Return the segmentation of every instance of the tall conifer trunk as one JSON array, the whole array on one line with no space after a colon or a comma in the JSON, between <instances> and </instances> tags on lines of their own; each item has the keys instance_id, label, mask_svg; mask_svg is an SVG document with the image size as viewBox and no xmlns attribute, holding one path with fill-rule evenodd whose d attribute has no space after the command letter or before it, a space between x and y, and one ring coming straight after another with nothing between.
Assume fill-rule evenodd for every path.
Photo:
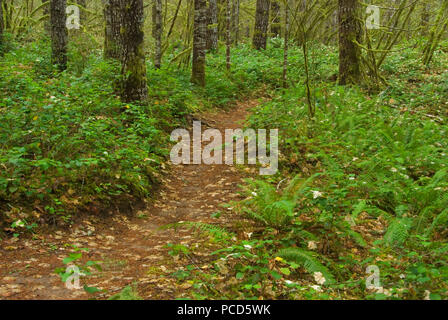
<instances>
[{"instance_id":1,"label":"tall conifer trunk","mask_svg":"<svg viewBox=\"0 0 448 320\"><path fill-rule=\"evenodd\" d=\"M355 41L360 42L361 40L361 26L358 20L359 8L358 0L339 0L338 12L339 20L339 82L341 85L350 84L356 84L360 82L360 50Z\"/></svg>"},{"instance_id":2,"label":"tall conifer trunk","mask_svg":"<svg viewBox=\"0 0 448 320\"><path fill-rule=\"evenodd\" d=\"M2 48L4 44L3 35L4 29L3 12L3 2L4 1L0 0L0 55L3 51L3 49Z\"/></svg>"},{"instance_id":3,"label":"tall conifer trunk","mask_svg":"<svg viewBox=\"0 0 448 320\"><path fill-rule=\"evenodd\" d=\"M281 33L281 28L280 9L280 3L275 0L271 1L271 31L272 37L279 37Z\"/></svg>"},{"instance_id":4,"label":"tall conifer trunk","mask_svg":"<svg viewBox=\"0 0 448 320\"><path fill-rule=\"evenodd\" d=\"M145 101L148 95L144 46L144 34L143 29L144 21L143 0L121 0L122 16L122 49L121 57L122 65L122 88L121 97L124 102Z\"/></svg>"},{"instance_id":5,"label":"tall conifer trunk","mask_svg":"<svg viewBox=\"0 0 448 320\"><path fill-rule=\"evenodd\" d=\"M269 14L270 0L257 0L256 7L255 27L254 29L253 44L254 48L258 50L262 49L266 49L267 38L267 34L269 21Z\"/></svg>"},{"instance_id":6,"label":"tall conifer trunk","mask_svg":"<svg viewBox=\"0 0 448 320\"><path fill-rule=\"evenodd\" d=\"M162 20L162 0L154 0L153 6L152 11L153 9L153 30L152 34L155 41L155 50L154 65L158 70L161 66L162 50L162 27L163 29Z\"/></svg>"},{"instance_id":7,"label":"tall conifer trunk","mask_svg":"<svg viewBox=\"0 0 448 320\"><path fill-rule=\"evenodd\" d=\"M121 7L120 0L104 0L104 6L105 28L105 33L104 54L105 58L120 59L122 50L121 37L120 30L122 21L122 11Z\"/></svg>"},{"instance_id":8,"label":"tall conifer trunk","mask_svg":"<svg viewBox=\"0 0 448 320\"><path fill-rule=\"evenodd\" d=\"M207 41L206 48L209 50L213 50L213 51L217 50L218 44L218 13L217 0L209 0L208 17L208 25L209 23L207 30Z\"/></svg>"},{"instance_id":9,"label":"tall conifer trunk","mask_svg":"<svg viewBox=\"0 0 448 320\"><path fill-rule=\"evenodd\" d=\"M48 0L42 0L41 2L44 6L43 5L42 13L45 18L43 20L43 24L44 32L45 32L47 36L51 36L50 14L50 1Z\"/></svg>"},{"instance_id":10,"label":"tall conifer trunk","mask_svg":"<svg viewBox=\"0 0 448 320\"><path fill-rule=\"evenodd\" d=\"M205 54L206 48L207 26L207 9L206 0L194 0L194 15L193 48L192 74L191 81L196 84L201 86L205 86Z\"/></svg>"},{"instance_id":11,"label":"tall conifer trunk","mask_svg":"<svg viewBox=\"0 0 448 320\"><path fill-rule=\"evenodd\" d=\"M66 26L66 0L50 0L50 17L51 33L52 55L52 63L57 65L61 71L67 69L67 55L68 33Z\"/></svg>"}]
</instances>

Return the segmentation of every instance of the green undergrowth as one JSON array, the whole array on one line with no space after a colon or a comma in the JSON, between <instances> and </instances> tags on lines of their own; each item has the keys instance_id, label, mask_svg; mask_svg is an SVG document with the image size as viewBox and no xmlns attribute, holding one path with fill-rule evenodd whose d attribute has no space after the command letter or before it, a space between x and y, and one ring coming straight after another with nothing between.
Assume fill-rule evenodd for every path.
<instances>
[{"instance_id":1,"label":"green undergrowth","mask_svg":"<svg viewBox=\"0 0 448 320\"><path fill-rule=\"evenodd\" d=\"M447 55L441 50L436 53L436 60L429 70L422 67L417 48L390 55L382 71L387 77L390 86L372 95L357 87L342 87L328 81L326 76L313 78L312 97L316 107L315 117L310 117L303 81L286 90L278 90L273 99L255 108L247 124L249 128L279 128L280 172L272 177L247 180L242 188L245 200L229 204L232 210L253 223L239 224L239 240L220 236L222 249L214 252L216 260L212 271L189 276L197 283L193 296L197 298L310 299L448 299L448 147L447 122L448 85L446 81ZM331 48L313 51L316 69L332 60ZM374 280L377 269L378 283Z\"/></svg>"},{"instance_id":2,"label":"green undergrowth","mask_svg":"<svg viewBox=\"0 0 448 320\"><path fill-rule=\"evenodd\" d=\"M173 64L166 63L161 70L156 70L148 63L148 83L150 99L146 105L123 104L114 92L114 84L119 74L119 67L112 62L104 60L100 51L86 39L84 43L70 45L68 70L59 74L50 63L50 44L45 41L33 42L22 45L12 45L0 60L0 208L0 222L9 228L15 220L30 227L37 220L46 223L70 222L73 216L81 211L94 214L105 212L115 212L116 208L129 211L132 204L152 197L162 174L169 154L169 134L174 128L190 126L187 116L211 107L223 107L236 100L248 95L262 85L263 78L246 71L252 64L252 56L245 57L245 63L234 70L240 76L229 76L223 66L224 57L220 54L210 56L207 68L207 85L203 90L190 84L190 71L178 68Z\"/></svg>"}]
</instances>

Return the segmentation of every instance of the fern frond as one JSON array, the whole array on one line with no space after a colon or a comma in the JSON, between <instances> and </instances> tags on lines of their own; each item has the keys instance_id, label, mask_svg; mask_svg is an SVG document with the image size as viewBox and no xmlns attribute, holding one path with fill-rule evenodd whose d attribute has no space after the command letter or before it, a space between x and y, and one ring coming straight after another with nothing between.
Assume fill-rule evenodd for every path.
<instances>
[{"instance_id":1,"label":"fern frond","mask_svg":"<svg viewBox=\"0 0 448 320\"><path fill-rule=\"evenodd\" d=\"M221 227L215 225L199 222L183 222L181 225L186 226L201 232L206 233L213 236L214 238L221 239L229 239L235 236L234 234L228 231Z\"/></svg>"},{"instance_id":2,"label":"fern frond","mask_svg":"<svg viewBox=\"0 0 448 320\"><path fill-rule=\"evenodd\" d=\"M346 231L348 235L352 237L354 240L359 246L364 248L367 247L367 243L366 242L362 236L362 235L355 231L351 229L349 229Z\"/></svg>"},{"instance_id":3,"label":"fern frond","mask_svg":"<svg viewBox=\"0 0 448 320\"><path fill-rule=\"evenodd\" d=\"M186 222L178 222L170 224L160 227L160 229L175 229L175 230L179 227L185 227L209 234L218 239L229 239L235 236L235 234L226 230L225 229L215 225L199 222L194 222L188 221Z\"/></svg>"},{"instance_id":4,"label":"fern frond","mask_svg":"<svg viewBox=\"0 0 448 320\"><path fill-rule=\"evenodd\" d=\"M448 209L446 209L439 214L437 216L434 220L431 226L427 232L427 235L430 235L436 227L443 225L448 225Z\"/></svg>"},{"instance_id":5,"label":"fern frond","mask_svg":"<svg viewBox=\"0 0 448 320\"><path fill-rule=\"evenodd\" d=\"M388 227L387 231L384 237L384 241L389 245L394 246L398 246L403 244L409 236L410 222L408 218L396 218L391 221Z\"/></svg>"},{"instance_id":6,"label":"fern frond","mask_svg":"<svg viewBox=\"0 0 448 320\"><path fill-rule=\"evenodd\" d=\"M313 252L301 249L295 248L288 248L278 251L277 255L289 261L291 261L303 266L308 272L312 273L317 272L321 272L323 276L324 276L326 280L326 284L330 284L335 282L334 276L332 274L322 263L320 263Z\"/></svg>"}]
</instances>

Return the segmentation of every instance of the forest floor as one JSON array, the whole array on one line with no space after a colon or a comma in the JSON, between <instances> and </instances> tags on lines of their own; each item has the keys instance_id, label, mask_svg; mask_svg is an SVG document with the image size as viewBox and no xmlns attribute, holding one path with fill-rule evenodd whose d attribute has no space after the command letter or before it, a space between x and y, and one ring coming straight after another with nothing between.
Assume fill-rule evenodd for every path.
<instances>
[{"instance_id":1,"label":"forest floor","mask_svg":"<svg viewBox=\"0 0 448 320\"><path fill-rule=\"evenodd\" d=\"M111 217L105 220L92 217L84 218L68 230L60 230L37 235L32 238L12 238L2 241L0 255L0 298L7 299L86 299L92 297L82 289L67 289L54 269L64 267L63 261L74 249L68 245L89 249L80 260L101 261L102 270L97 272L86 278L81 277L81 284L105 290L97 294L97 298L106 298L121 291L126 286L135 284L139 296L145 299L169 299L189 296L188 291L192 285L187 282L179 284L176 278L169 275L175 270L180 268L181 261L169 255L169 243L176 243L196 249L187 264L203 270L210 268L211 257L210 253L217 246L189 228L163 228L164 226L185 222L196 222L232 226L231 215L217 219L210 215L222 209L221 204L241 198L237 191L243 176L248 173L229 165L174 165L171 174L165 178L158 199L147 208L138 212L136 218L125 215ZM201 115L204 124L221 130L239 128L251 109L259 103L257 99L237 103L235 107L226 111L220 110Z\"/></svg>"}]
</instances>

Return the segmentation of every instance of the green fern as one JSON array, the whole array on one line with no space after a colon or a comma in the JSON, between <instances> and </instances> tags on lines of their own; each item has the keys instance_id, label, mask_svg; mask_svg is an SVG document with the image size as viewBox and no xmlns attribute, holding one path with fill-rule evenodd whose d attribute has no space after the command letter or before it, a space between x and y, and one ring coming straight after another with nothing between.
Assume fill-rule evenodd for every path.
<instances>
[{"instance_id":1,"label":"green fern","mask_svg":"<svg viewBox=\"0 0 448 320\"><path fill-rule=\"evenodd\" d=\"M367 247L367 243L366 242L362 236L362 235L355 231L351 229L347 229L346 232L349 236L351 236L354 240L359 246L364 248Z\"/></svg>"},{"instance_id":2,"label":"green fern","mask_svg":"<svg viewBox=\"0 0 448 320\"><path fill-rule=\"evenodd\" d=\"M448 226L448 209L445 209L435 218L430 228L428 229L427 234L428 235L432 233L436 227L441 226L443 225Z\"/></svg>"},{"instance_id":3,"label":"green fern","mask_svg":"<svg viewBox=\"0 0 448 320\"><path fill-rule=\"evenodd\" d=\"M289 261L291 261L303 266L309 273L320 272L322 273L326 280L325 284L331 284L335 282L334 276L332 274L322 263L320 263L313 252L301 249L295 248L287 248L279 251L277 255Z\"/></svg>"},{"instance_id":4,"label":"green fern","mask_svg":"<svg viewBox=\"0 0 448 320\"><path fill-rule=\"evenodd\" d=\"M399 246L403 244L406 240L408 238L411 224L410 218L394 218L390 223L384 238L385 243L391 246Z\"/></svg>"},{"instance_id":5,"label":"green fern","mask_svg":"<svg viewBox=\"0 0 448 320\"><path fill-rule=\"evenodd\" d=\"M249 217L266 225L280 229L288 226L294 217L297 200L303 193L305 189L319 174L316 174L305 180L298 175L293 178L283 190L283 192L279 192L273 185L261 180L246 180L247 186L244 190L248 197L248 199L242 201L236 206L240 211L247 214Z\"/></svg>"},{"instance_id":6,"label":"green fern","mask_svg":"<svg viewBox=\"0 0 448 320\"><path fill-rule=\"evenodd\" d=\"M210 235L219 240L223 240L230 239L236 235L228 231L221 227L215 225L199 222L192 222L188 221L186 222L180 222L172 224L169 226L175 228L181 226L193 229Z\"/></svg>"}]
</instances>

